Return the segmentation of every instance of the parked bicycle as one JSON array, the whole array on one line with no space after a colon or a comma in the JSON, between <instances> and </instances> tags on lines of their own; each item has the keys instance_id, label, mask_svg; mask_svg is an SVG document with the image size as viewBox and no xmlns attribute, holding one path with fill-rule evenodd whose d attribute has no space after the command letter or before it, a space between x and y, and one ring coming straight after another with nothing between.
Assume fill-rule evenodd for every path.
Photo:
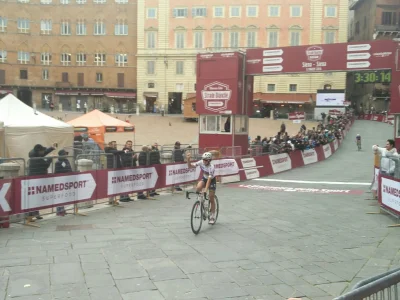
<instances>
[{"instance_id":1,"label":"parked bicycle","mask_svg":"<svg viewBox=\"0 0 400 300\"><path fill-rule=\"evenodd\" d=\"M190 192L186 191L186 199L192 199L188 196L191 194L197 194L197 199L193 205L191 216L191 227L194 234L197 235L200 231L202 224L203 220L205 221L210 219L211 211L211 207L209 199L206 193ZM215 194L215 222L211 225L214 225L217 220L219 212L219 203L218 198ZM198 222L198 224L195 223Z\"/></svg>"}]
</instances>

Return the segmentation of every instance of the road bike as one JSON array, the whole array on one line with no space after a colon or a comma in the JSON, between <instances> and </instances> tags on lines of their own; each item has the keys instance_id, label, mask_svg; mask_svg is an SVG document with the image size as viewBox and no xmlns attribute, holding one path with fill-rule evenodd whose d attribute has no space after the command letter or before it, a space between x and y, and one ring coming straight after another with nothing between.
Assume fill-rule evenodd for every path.
<instances>
[{"instance_id":1,"label":"road bike","mask_svg":"<svg viewBox=\"0 0 400 300\"><path fill-rule=\"evenodd\" d=\"M357 140L357 143L358 151L362 150L361 149L361 140Z\"/></svg>"},{"instance_id":2,"label":"road bike","mask_svg":"<svg viewBox=\"0 0 400 300\"><path fill-rule=\"evenodd\" d=\"M210 220L211 211L211 207L209 199L206 193L192 192L186 191L186 199L192 199L188 196L191 194L197 194L197 199L193 205L191 216L191 229L196 236L200 231L203 221ZM218 217L219 211L219 205L218 198L215 194L214 198L215 206L215 221L213 225L216 223ZM200 224L196 225L196 220Z\"/></svg>"}]
</instances>

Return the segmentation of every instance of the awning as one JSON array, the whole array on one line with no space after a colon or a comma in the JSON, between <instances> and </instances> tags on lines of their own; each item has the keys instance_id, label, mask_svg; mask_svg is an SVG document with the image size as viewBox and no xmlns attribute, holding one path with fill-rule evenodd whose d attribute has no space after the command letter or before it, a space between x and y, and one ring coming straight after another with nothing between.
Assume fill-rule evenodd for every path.
<instances>
[{"instance_id":1,"label":"awning","mask_svg":"<svg viewBox=\"0 0 400 300\"><path fill-rule=\"evenodd\" d=\"M91 95L94 96L100 96L104 95L104 92L100 91L96 91L78 90L56 90L55 93L55 95L61 95L72 96L76 95L87 96Z\"/></svg>"},{"instance_id":2,"label":"awning","mask_svg":"<svg viewBox=\"0 0 400 300\"><path fill-rule=\"evenodd\" d=\"M136 93L119 92L107 92L106 94L105 92L105 96L112 98L136 98Z\"/></svg>"},{"instance_id":3,"label":"awning","mask_svg":"<svg viewBox=\"0 0 400 300\"><path fill-rule=\"evenodd\" d=\"M310 104L312 103L313 95L315 99L315 94L303 93L264 93L258 92L253 94L253 101L260 101L261 103L276 104Z\"/></svg>"},{"instance_id":4,"label":"awning","mask_svg":"<svg viewBox=\"0 0 400 300\"><path fill-rule=\"evenodd\" d=\"M158 92L145 92L143 93L144 97L146 97L157 98L158 96Z\"/></svg>"},{"instance_id":5,"label":"awning","mask_svg":"<svg viewBox=\"0 0 400 300\"><path fill-rule=\"evenodd\" d=\"M0 89L0 94L7 94L11 93L12 95L13 91L12 90L4 89Z\"/></svg>"}]
</instances>

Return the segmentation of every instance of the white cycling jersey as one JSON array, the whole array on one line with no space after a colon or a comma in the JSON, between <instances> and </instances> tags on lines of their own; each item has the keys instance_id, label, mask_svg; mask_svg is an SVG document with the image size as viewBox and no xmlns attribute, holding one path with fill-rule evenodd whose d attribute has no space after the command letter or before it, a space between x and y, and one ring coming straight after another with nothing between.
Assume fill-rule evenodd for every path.
<instances>
[{"instance_id":1,"label":"white cycling jersey","mask_svg":"<svg viewBox=\"0 0 400 300\"><path fill-rule=\"evenodd\" d=\"M209 165L205 165L203 161L201 160L191 164L193 165L191 166L195 166L195 167L199 166L202 171L203 177L203 178L208 179L209 177L213 178L215 177L214 172L215 174L215 169L214 165L210 163Z\"/></svg>"}]
</instances>

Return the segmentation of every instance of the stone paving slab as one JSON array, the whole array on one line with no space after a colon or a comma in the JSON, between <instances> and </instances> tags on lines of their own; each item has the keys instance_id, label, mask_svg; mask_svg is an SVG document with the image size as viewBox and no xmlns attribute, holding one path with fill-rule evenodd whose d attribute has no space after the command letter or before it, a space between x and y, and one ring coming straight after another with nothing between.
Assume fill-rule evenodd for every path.
<instances>
[{"instance_id":1,"label":"stone paving slab","mask_svg":"<svg viewBox=\"0 0 400 300\"><path fill-rule=\"evenodd\" d=\"M40 222L41 228L30 228L15 224L9 229L2 230L0 238L0 300L136 300L195 299L199 300L222 299L252 300L256 299L281 300L291 297L300 297L304 300L327 300L341 294L360 280L398 266L400 262L399 242L400 230L386 227L395 221L386 215L367 215L366 212L378 210L376 206L370 206L369 194L352 195L269 192L232 187L218 187L221 209L218 222L214 227L204 223L200 235L194 236L190 228L190 210L193 202L185 199L183 194L163 196L157 201L137 201L125 204L123 208L107 208L88 212L88 217L73 216L46 218ZM362 182L371 182L372 157L369 151L371 144L383 144L386 136L391 137L392 127L382 124L357 121L340 150L324 162L269 177L273 179ZM252 181L246 184L280 186L367 190L367 186L316 184ZM361 132L365 150L357 152L351 137Z\"/></svg>"}]
</instances>

